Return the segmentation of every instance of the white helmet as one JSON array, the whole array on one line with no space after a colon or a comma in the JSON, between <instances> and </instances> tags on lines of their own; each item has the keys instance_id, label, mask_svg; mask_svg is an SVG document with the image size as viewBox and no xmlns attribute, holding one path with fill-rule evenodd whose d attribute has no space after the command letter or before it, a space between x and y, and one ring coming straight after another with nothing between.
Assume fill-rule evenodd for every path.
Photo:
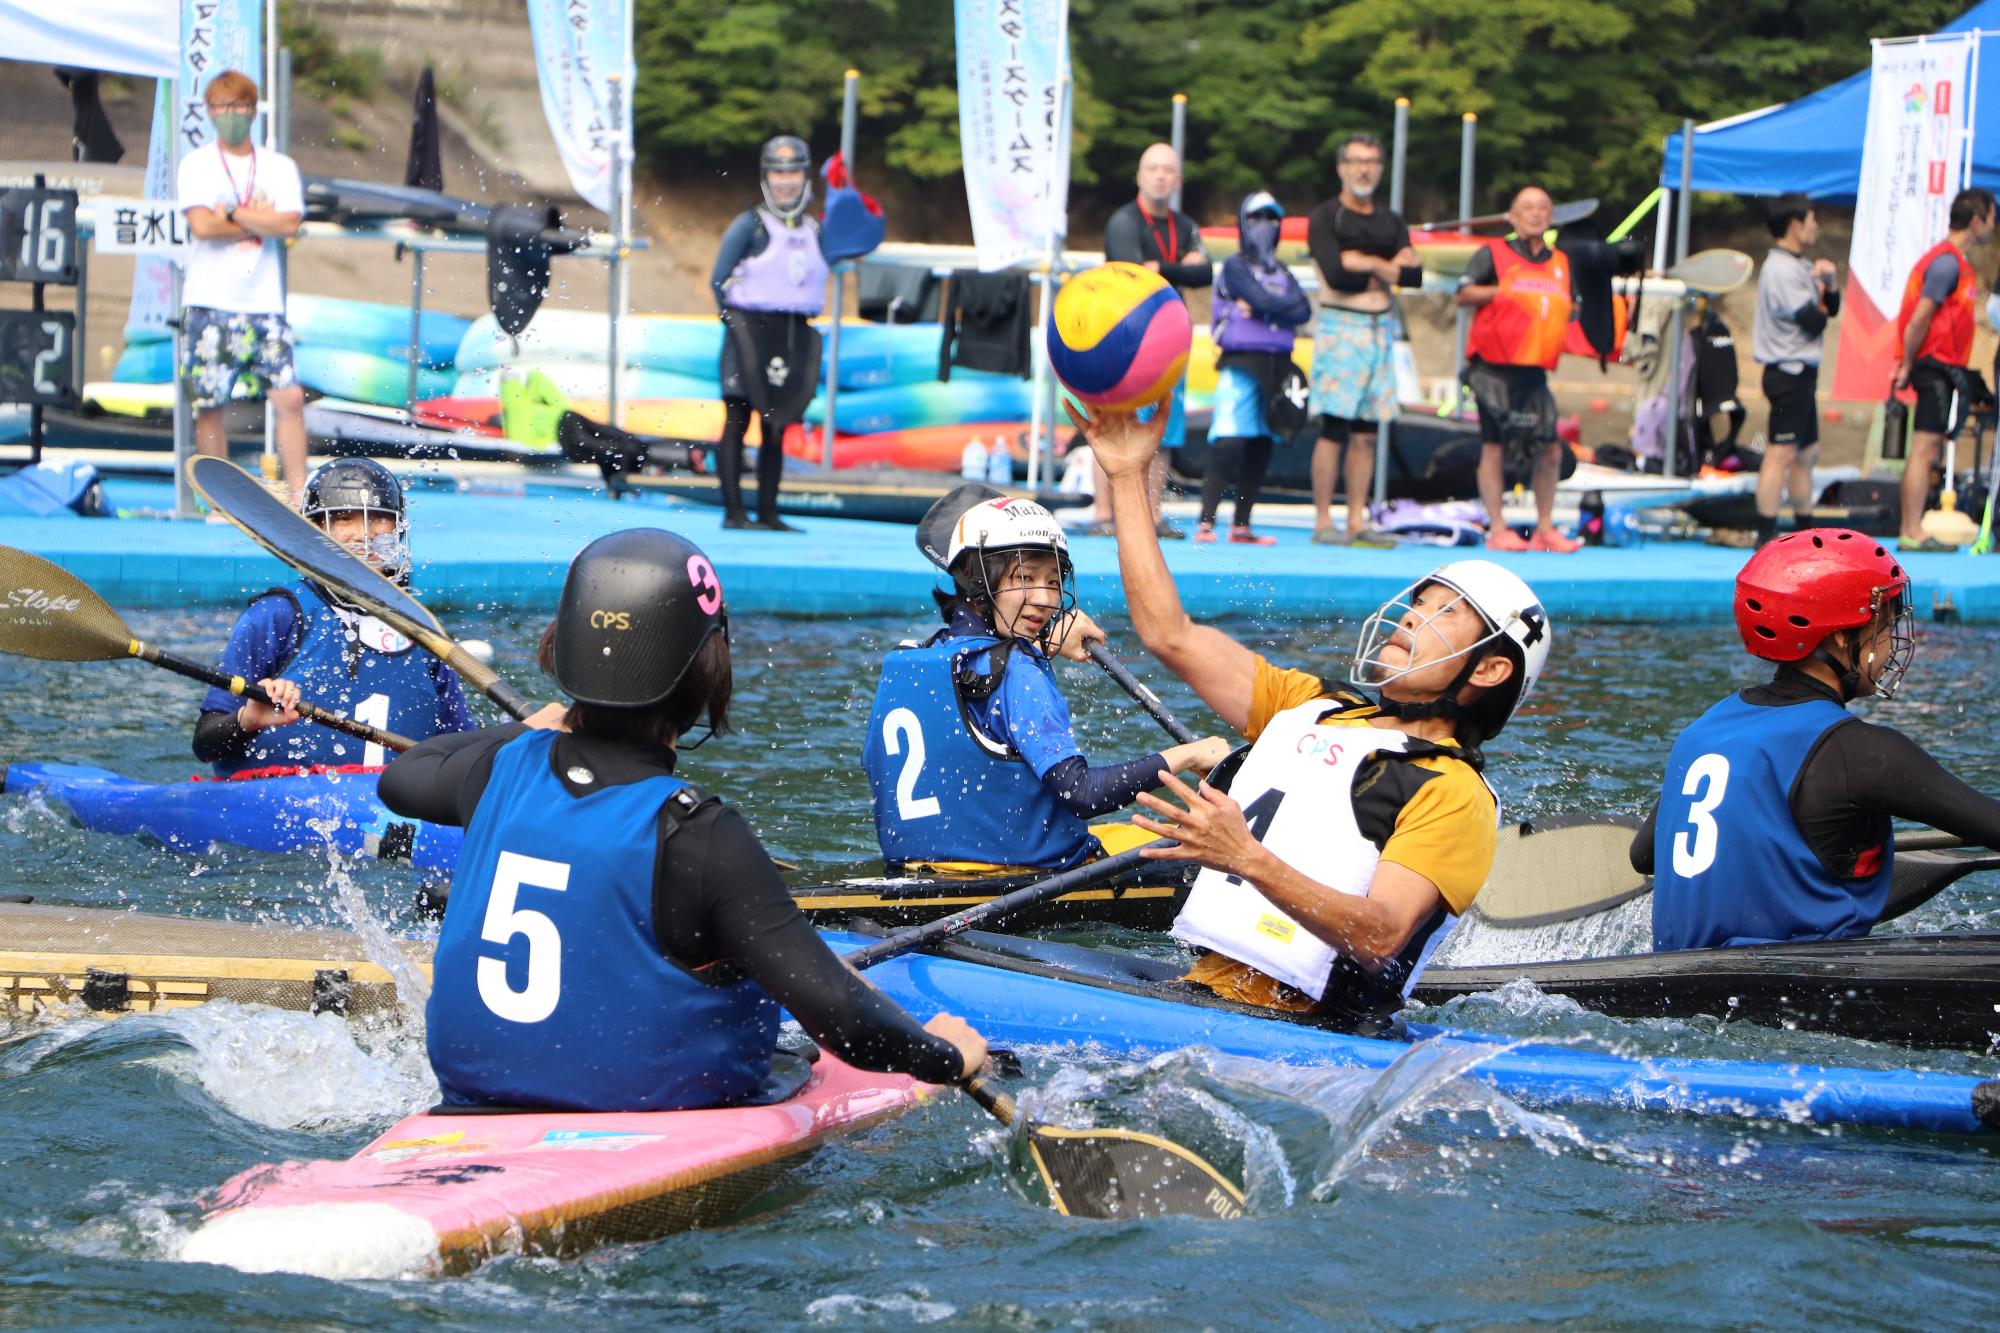
<instances>
[{"instance_id":1,"label":"white helmet","mask_svg":"<svg viewBox=\"0 0 2000 1333\"><path fill-rule=\"evenodd\" d=\"M1385 662L1380 655L1408 615L1416 614L1423 627L1439 612L1416 612L1413 599L1424 586L1442 585L1478 611L1490 629L1486 636L1442 660L1463 657L1466 661L1458 676L1432 704L1398 705L1398 717L1456 716L1456 695L1488 646L1498 642L1517 668L1496 702L1496 733L1528 697L1546 665L1553 638L1553 625L1532 589L1517 574L1488 560L1473 559L1448 563L1410 585L1364 621L1348 676L1350 685L1376 690L1414 668Z\"/></svg>"},{"instance_id":2,"label":"white helmet","mask_svg":"<svg viewBox=\"0 0 2000 1333\"><path fill-rule=\"evenodd\" d=\"M1052 552L1068 565L1066 534L1049 510L1032 500L1005 496L974 504L961 514L951 530L946 549L946 567L950 569L967 550L993 553L1014 550L1040 550Z\"/></svg>"}]
</instances>

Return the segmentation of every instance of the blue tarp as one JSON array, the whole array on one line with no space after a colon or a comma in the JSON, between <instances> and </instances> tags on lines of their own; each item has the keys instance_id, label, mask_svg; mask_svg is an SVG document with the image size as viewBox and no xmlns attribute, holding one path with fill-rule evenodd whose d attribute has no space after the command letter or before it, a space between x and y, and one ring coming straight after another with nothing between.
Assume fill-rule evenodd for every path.
<instances>
[{"instance_id":1,"label":"blue tarp","mask_svg":"<svg viewBox=\"0 0 2000 1333\"><path fill-rule=\"evenodd\" d=\"M1828 203L1853 204L1858 191L1869 93L1868 70L1794 101L1696 129L1692 180L1694 189L1748 195L1775 195L1794 191ZM1996 87L1979 90L1974 101L1973 184L2000 192L2000 62L2000 44L1987 48L1985 41L2000 38L2000 0L1985 0L1939 30L1943 33L1983 30L1979 55L1980 85L1992 78ZM1681 139L1677 133L1666 140L1661 185L1678 189L1681 175Z\"/></svg>"}]
</instances>

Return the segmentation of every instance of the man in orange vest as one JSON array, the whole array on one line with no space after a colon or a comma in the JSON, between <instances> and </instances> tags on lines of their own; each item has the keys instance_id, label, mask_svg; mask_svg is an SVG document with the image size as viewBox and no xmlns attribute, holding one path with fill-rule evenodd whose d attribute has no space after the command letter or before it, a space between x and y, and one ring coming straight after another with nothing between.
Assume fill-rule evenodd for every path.
<instances>
[{"instance_id":1,"label":"man in orange vest","mask_svg":"<svg viewBox=\"0 0 2000 1333\"><path fill-rule=\"evenodd\" d=\"M1982 243L1995 227L1996 197L1986 189L1961 190L1950 204L1948 236L1922 255L1907 278L1896 325L1900 358L1892 377L1892 390L1912 389L1915 393L1913 430L1902 480L1900 546L1903 551L1941 551L1955 548L1923 532L1922 520L1929 497L1932 472L1944 440L1956 433L1970 404L1971 382L1966 372L1974 335L1976 277L1964 249Z\"/></svg>"},{"instance_id":2,"label":"man in orange vest","mask_svg":"<svg viewBox=\"0 0 2000 1333\"><path fill-rule=\"evenodd\" d=\"M1456 296L1458 305L1476 310L1468 341L1468 358L1463 377L1477 405L1483 443L1477 473L1480 496L1488 514L1488 549L1574 552L1581 543L1558 532L1552 522L1553 501L1560 470L1562 445L1556 431L1557 408L1546 377L1559 361L1575 305L1572 267L1568 256L1544 242L1554 205L1543 188L1530 184L1516 191L1507 215L1515 236L1474 253ZM1525 541L1502 521L1504 462L1509 453L1519 462L1533 454L1532 484L1537 510L1537 526L1533 538Z\"/></svg>"}]
</instances>

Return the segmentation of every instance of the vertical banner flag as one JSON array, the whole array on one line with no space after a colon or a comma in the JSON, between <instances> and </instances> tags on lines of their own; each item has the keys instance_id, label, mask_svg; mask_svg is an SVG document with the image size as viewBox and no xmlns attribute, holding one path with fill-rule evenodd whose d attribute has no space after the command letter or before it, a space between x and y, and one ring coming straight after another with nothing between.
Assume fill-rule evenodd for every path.
<instances>
[{"instance_id":1,"label":"vertical banner flag","mask_svg":"<svg viewBox=\"0 0 2000 1333\"><path fill-rule=\"evenodd\" d=\"M528 0L528 11L544 111L564 166L577 195L609 214L617 163L610 137L612 126L608 77L623 73L622 124L629 141L635 85L634 71L627 62L625 0Z\"/></svg>"},{"instance_id":2,"label":"vertical banner flag","mask_svg":"<svg viewBox=\"0 0 2000 1333\"><path fill-rule=\"evenodd\" d=\"M260 95L269 99L273 91L263 88L262 30L263 6L260 0L184 0L179 11L179 72L174 84L158 83L145 177L145 197L172 202L176 197L174 150L177 140L183 157L210 142L213 130L206 113L205 93L208 82L225 70L236 69L260 84ZM143 256L135 265L133 293L126 331L128 341L136 334L162 335L168 331L173 289L171 260Z\"/></svg>"},{"instance_id":3,"label":"vertical banner flag","mask_svg":"<svg viewBox=\"0 0 2000 1333\"><path fill-rule=\"evenodd\" d=\"M1059 79L1070 67L1064 36L1067 0L955 0L957 79L964 174L980 269L990 272L1043 256L1065 235L1070 146L1061 131Z\"/></svg>"},{"instance_id":4,"label":"vertical banner flag","mask_svg":"<svg viewBox=\"0 0 2000 1333\"><path fill-rule=\"evenodd\" d=\"M1831 397L1846 401L1881 401L1901 350L1896 345L1895 322L1907 278L1923 253L1947 234L1950 200L1964 184L1970 100L1969 73L1972 33L1874 45L1866 128L1838 355Z\"/></svg>"}]
</instances>

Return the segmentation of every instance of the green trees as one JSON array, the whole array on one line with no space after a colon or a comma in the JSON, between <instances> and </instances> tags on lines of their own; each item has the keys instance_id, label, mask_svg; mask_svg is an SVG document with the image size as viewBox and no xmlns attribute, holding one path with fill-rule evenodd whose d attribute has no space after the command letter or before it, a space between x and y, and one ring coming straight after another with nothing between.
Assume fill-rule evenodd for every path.
<instances>
[{"instance_id":1,"label":"green trees","mask_svg":"<svg viewBox=\"0 0 2000 1333\"><path fill-rule=\"evenodd\" d=\"M1167 133L1173 92L1190 95L1188 205L1200 217L1226 218L1243 192L1262 184L1302 208L1331 188L1335 144L1352 128L1388 135L1394 98L1411 99L1409 187L1413 215L1447 216L1455 205L1460 113L1477 113L1482 206L1510 182L1535 176L1559 194L1596 194L1615 204L1638 199L1658 175L1661 139L1686 115L1705 121L1796 97L1868 66L1869 38L1935 31L1970 0L1541 0L1072 0L1072 50L1078 78L1072 200L1082 218L1125 196L1139 151ZM919 187L952 178L959 169L954 37L948 0L638 0L640 82L636 107L643 154L669 180L678 170L738 170L763 137L782 131L804 133L823 152L837 135L843 69L861 68L865 180Z\"/></svg>"}]
</instances>

